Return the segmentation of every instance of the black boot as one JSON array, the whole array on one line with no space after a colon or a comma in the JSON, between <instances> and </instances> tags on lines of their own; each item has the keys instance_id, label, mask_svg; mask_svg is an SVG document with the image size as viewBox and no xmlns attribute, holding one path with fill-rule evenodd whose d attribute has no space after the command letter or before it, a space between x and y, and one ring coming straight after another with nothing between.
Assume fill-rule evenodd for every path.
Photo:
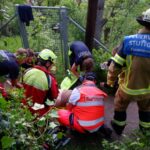
<instances>
[{"instance_id":1,"label":"black boot","mask_svg":"<svg viewBox=\"0 0 150 150\"><path fill-rule=\"evenodd\" d=\"M144 128L143 126L139 125L139 127L143 135L147 135L147 134L150 130L150 128Z\"/></svg>"},{"instance_id":2,"label":"black boot","mask_svg":"<svg viewBox=\"0 0 150 150\"><path fill-rule=\"evenodd\" d=\"M126 112L124 111L115 111L114 114L114 120L111 121L111 125L115 132L119 135L121 135L124 129L126 124L124 123L126 119Z\"/></svg>"},{"instance_id":3,"label":"black boot","mask_svg":"<svg viewBox=\"0 0 150 150\"><path fill-rule=\"evenodd\" d=\"M120 126L113 122L113 119L111 122L112 129L113 128L116 133L116 134L121 135L125 127L125 124L124 126Z\"/></svg>"},{"instance_id":4,"label":"black boot","mask_svg":"<svg viewBox=\"0 0 150 150\"><path fill-rule=\"evenodd\" d=\"M139 118L140 122L139 123L139 127L143 134L146 134L149 130L150 132L150 125L149 127L150 119L150 112L148 111L139 111Z\"/></svg>"},{"instance_id":5,"label":"black boot","mask_svg":"<svg viewBox=\"0 0 150 150\"><path fill-rule=\"evenodd\" d=\"M110 139L111 138L112 130L105 125L104 125L101 127L100 128L98 131L100 134L101 136L102 134L102 137Z\"/></svg>"}]
</instances>

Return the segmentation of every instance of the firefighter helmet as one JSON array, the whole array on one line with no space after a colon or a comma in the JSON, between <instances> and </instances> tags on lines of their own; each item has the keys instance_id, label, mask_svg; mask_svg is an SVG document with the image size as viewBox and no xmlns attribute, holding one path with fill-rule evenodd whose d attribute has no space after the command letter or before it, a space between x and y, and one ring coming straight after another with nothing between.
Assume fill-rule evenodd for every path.
<instances>
[{"instance_id":1,"label":"firefighter helmet","mask_svg":"<svg viewBox=\"0 0 150 150\"><path fill-rule=\"evenodd\" d=\"M42 59L43 60L48 61L48 60L52 62L53 63L55 63L55 61L57 57L52 50L47 49L43 49L39 54L38 57Z\"/></svg>"},{"instance_id":2,"label":"firefighter helmet","mask_svg":"<svg viewBox=\"0 0 150 150\"><path fill-rule=\"evenodd\" d=\"M150 9L148 9L144 12L143 12L141 16L137 17L137 19L136 19L138 22L140 24L149 28L150 28Z\"/></svg>"}]
</instances>

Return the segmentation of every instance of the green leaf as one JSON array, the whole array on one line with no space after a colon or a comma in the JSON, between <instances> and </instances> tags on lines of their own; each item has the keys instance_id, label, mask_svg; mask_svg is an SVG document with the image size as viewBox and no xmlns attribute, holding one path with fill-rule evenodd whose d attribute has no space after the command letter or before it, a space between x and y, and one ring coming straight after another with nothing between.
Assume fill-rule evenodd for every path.
<instances>
[{"instance_id":1,"label":"green leaf","mask_svg":"<svg viewBox=\"0 0 150 150\"><path fill-rule=\"evenodd\" d=\"M49 127L53 129L58 125L53 122L50 122Z\"/></svg>"},{"instance_id":2,"label":"green leaf","mask_svg":"<svg viewBox=\"0 0 150 150\"><path fill-rule=\"evenodd\" d=\"M46 103L46 105L50 106L54 105L54 101L52 101L48 99L47 99L45 103Z\"/></svg>"},{"instance_id":3,"label":"green leaf","mask_svg":"<svg viewBox=\"0 0 150 150\"><path fill-rule=\"evenodd\" d=\"M62 132L58 132L57 137L58 139L62 139L63 135L63 133Z\"/></svg>"},{"instance_id":4,"label":"green leaf","mask_svg":"<svg viewBox=\"0 0 150 150\"><path fill-rule=\"evenodd\" d=\"M1 109L5 109L9 107L8 106L9 102L7 102L3 97L2 98L0 94L0 107Z\"/></svg>"},{"instance_id":5,"label":"green leaf","mask_svg":"<svg viewBox=\"0 0 150 150\"><path fill-rule=\"evenodd\" d=\"M37 126L42 127L46 125L45 119L41 119L43 120L40 120L37 122Z\"/></svg>"},{"instance_id":6,"label":"green leaf","mask_svg":"<svg viewBox=\"0 0 150 150\"><path fill-rule=\"evenodd\" d=\"M4 138L3 136L1 140L2 144L2 149L9 148L10 148L15 140L13 138L6 136L4 136Z\"/></svg>"},{"instance_id":7,"label":"green leaf","mask_svg":"<svg viewBox=\"0 0 150 150\"><path fill-rule=\"evenodd\" d=\"M52 110L48 115L53 118L58 118L58 115L56 110Z\"/></svg>"}]
</instances>

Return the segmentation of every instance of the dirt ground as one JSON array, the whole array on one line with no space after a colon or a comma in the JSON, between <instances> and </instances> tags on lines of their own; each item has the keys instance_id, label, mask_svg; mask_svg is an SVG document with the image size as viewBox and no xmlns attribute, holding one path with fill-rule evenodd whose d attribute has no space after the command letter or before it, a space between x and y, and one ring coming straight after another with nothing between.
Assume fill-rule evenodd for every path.
<instances>
[{"instance_id":1,"label":"dirt ground","mask_svg":"<svg viewBox=\"0 0 150 150\"><path fill-rule=\"evenodd\" d=\"M137 104L135 102L131 102L133 103L130 103L128 108L127 111L127 126L125 128L123 133L127 135L129 135L133 130L138 128L138 111ZM108 97L105 102L105 115L106 125L111 128L110 121L113 117L114 113L114 97ZM112 136L116 139L117 135L113 132Z\"/></svg>"}]
</instances>

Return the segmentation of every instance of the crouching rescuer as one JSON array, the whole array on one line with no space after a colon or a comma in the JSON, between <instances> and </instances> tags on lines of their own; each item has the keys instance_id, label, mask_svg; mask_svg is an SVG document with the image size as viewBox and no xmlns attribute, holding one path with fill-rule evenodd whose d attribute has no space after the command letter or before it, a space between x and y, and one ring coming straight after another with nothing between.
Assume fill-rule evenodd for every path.
<instances>
[{"instance_id":1,"label":"crouching rescuer","mask_svg":"<svg viewBox=\"0 0 150 150\"><path fill-rule=\"evenodd\" d=\"M50 70L54 64L55 61L57 57L56 56L52 51L48 49L45 49L41 51L38 56L38 65L35 66L31 69L27 70L23 77L23 84L25 91L25 99L22 101L24 105L27 105L32 113L38 115L39 117L43 115L50 110L52 106L48 106L46 103L47 99L52 100L56 99L58 95L58 89L57 82L55 78L50 72Z\"/></svg>"},{"instance_id":2,"label":"crouching rescuer","mask_svg":"<svg viewBox=\"0 0 150 150\"><path fill-rule=\"evenodd\" d=\"M128 106L131 101L136 101L138 105L139 111L139 126L142 131L150 131L150 66L150 13L150 9L146 10L148 11L143 12L142 16L140 16L136 19L140 25L144 26L142 27L137 34L126 36L120 46L119 50L115 56L113 57L113 61L110 65L108 70L107 83L109 86L113 87L115 83L115 81L119 74L119 87L115 97L115 108L114 117L111 123L112 126L116 133L120 135L123 131L126 124L126 110Z\"/></svg>"},{"instance_id":3,"label":"crouching rescuer","mask_svg":"<svg viewBox=\"0 0 150 150\"><path fill-rule=\"evenodd\" d=\"M58 120L61 125L68 127L73 130L77 131L80 133L92 133L97 131L103 127L104 125L104 99L107 95L102 91L96 87L95 81L95 75L93 72L90 72L86 73L83 81L81 85L77 87L72 90L66 91L61 95L62 99L67 99L66 109L62 109L58 110Z\"/></svg>"}]
</instances>

